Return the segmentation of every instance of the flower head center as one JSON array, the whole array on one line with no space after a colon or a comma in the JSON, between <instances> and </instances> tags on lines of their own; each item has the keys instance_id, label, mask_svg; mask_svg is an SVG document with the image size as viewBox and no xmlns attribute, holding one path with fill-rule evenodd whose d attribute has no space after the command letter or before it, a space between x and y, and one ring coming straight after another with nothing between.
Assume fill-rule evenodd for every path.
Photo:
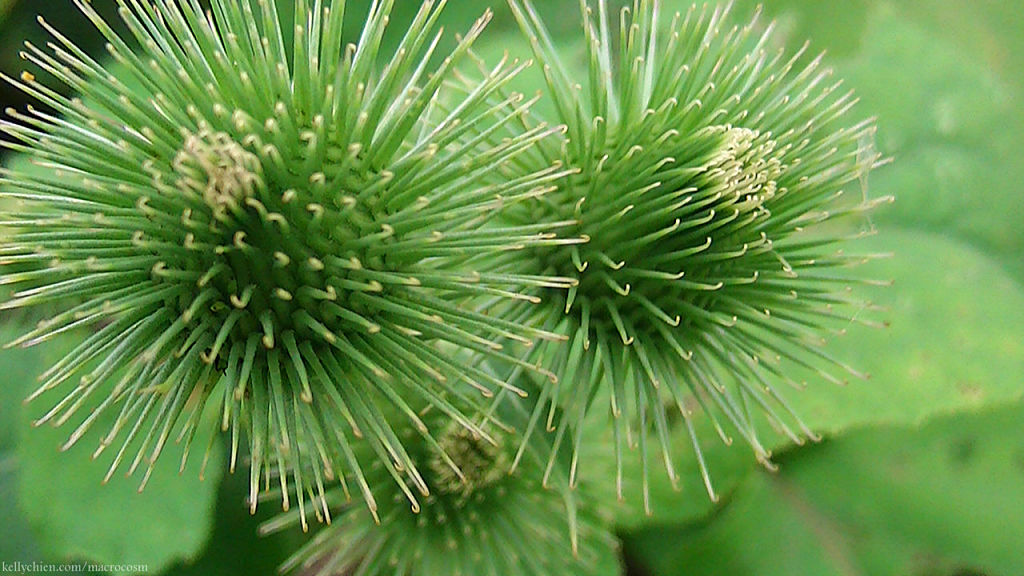
<instances>
[{"instance_id":1,"label":"flower head center","mask_svg":"<svg viewBox=\"0 0 1024 576\"><path fill-rule=\"evenodd\" d=\"M257 157L232 139L228 133L205 130L186 134L182 147L175 159L173 167L178 176L177 186L186 194L199 194L207 205L216 212L223 212L230 209L235 209L254 193L257 187L263 187L261 166Z\"/></svg>"},{"instance_id":2,"label":"flower head center","mask_svg":"<svg viewBox=\"0 0 1024 576\"><path fill-rule=\"evenodd\" d=\"M507 474L509 463L501 446L493 443L456 423L452 423L439 440L440 446L459 470L459 474L438 454L430 459L429 468L434 478L433 486L439 493L467 496L493 485Z\"/></svg>"},{"instance_id":3,"label":"flower head center","mask_svg":"<svg viewBox=\"0 0 1024 576\"><path fill-rule=\"evenodd\" d=\"M719 157L711 163L715 166L714 172L720 176L720 183L724 188L726 193L738 200L736 208L744 212L748 212L762 206L765 201L774 197L777 191L777 180L785 169L775 154L776 142L769 138L762 138L759 131L738 127L724 127L724 142Z\"/></svg>"}]
</instances>

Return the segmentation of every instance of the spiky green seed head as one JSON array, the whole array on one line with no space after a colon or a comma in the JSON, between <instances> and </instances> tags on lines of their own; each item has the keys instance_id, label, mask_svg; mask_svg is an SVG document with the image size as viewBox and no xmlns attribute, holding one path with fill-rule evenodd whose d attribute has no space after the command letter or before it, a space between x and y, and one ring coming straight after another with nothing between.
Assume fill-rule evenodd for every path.
<instances>
[{"instance_id":1,"label":"spiky green seed head","mask_svg":"<svg viewBox=\"0 0 1024 576\"><path fill-rule=\"evenodd\" d=\"M31 345L80 326L92 327L84 341L44 375L36 397L52 390L65 396L39 422L77 421L69 446L105 413L115 421L98 452L115 443L122 447L111 461L110 474L134 451L131 470L156 460L169 440L184 439L186 456L195 431L214 420L231 433L233 468L241 438L248 437L253 507L264 478L276 477L288 507L289 493L320 494L333 482L352 484L369 496L362 468L384 466L411 500L428 493L420 465L405 450L407 441L439 448L435 436L462 427L479 434L465 413L506 383L476 367L453 359L454 350L514 360L494 340L510 336L527 341L555 336L494 318L464 303L470 295L515 300L524 286L555 282L487 270L489 254L559 241L546 223L504 228L487 227L499 209L542 193L559 174L549 170L511 180L497 178L506 163L551 131L541 127L486 146L479 137L519 116L530 103L496 94L523 65L504 62L474 80L453 72L490 17L483 16L439 65L430 64L440 35L434 31L441 4L425 1L393 56L378 53L393 1L375 2L357 44L343 43L343 0L294 0L295 22L282 23L274 2L214 0L206 12L194 0L132 0L119 10L131 37L120 38L85 0L74 2L108 40L113 65L100 64L42 21L55 38L48 51L29 45L23 57L81 94L70 99L37 82L29 71L11 81L59 114L32 109L0 123L7 147L30 154L44 170L0 172L0 195L20 204L4 219L10 235L0 260L35 268L6 274L2 281L19 289L2 308L39 307L57 311L17 343ZM443 417L426 426L411 405L427 406ZM399 423L419 438L397 437ZM446 96L447 84L459 87L457 97Z\"/></svg>"},{"instance_id":2,"label":"spiky green seed head","mask_svg":"<svg viewBox=\"0 0 1024 576\"><path fill-rule=\"evenodd\" d=\"M535 436L515 473L509 471L520 440L510 430L521 429L529 418L528 401L503 403L494 418L483 418L479 425L486 435L473 436L464 428L448 425L438 442L447 449L443 452L429 452L413 442L415 433L407 430L411 455L435 490L414 514L409 514L405 496L386 478L387 472L378 462L367 469L367 480L376 490L379 507L374 510L352 505L340 488L327 494L334 517L281 570L320 576L343 574L433 574L476 576L588 574L605 572L609 562L617 562L617 541L608 530L608 510L586 492L569 489L567 462L563 459L549 469L550 439ZM304 522L296 511L276 517L261 528L266 532L279 531Z\"/></svg>"},{"instance_id":3,"label":"spiky green seed head","mask_svg":"<svg viewBox=\"0 0 1024 576\"><path fill-rule=\"evenodd\" d=\"M559 191L510 212L514 221L577 221L573 231L587 243L523 252L520 269L577 279L567 292L549 291L540 326L567 336L569 346L537 346L530 358L559 376L545 387L539 406L555 405L566 415L559 423L555 410L538 409L526 435L545 425L575 451L583 439L569 435L599 397L611 414L620 483L625 452L639 450L645 478L655 453L676 480L669 449L671 412L682 417L703 470L700 444L691 422L694 410L705 409L724 440L738 433L766 463L770 455L758 437L757 422L764 418L795 440L814 436L789 409L781 388L792 382L791 369L808 369L818 378L836 381L829 368L847 369L822 349L825 335L848 324L862 304L844 288L858 279L846 269L863 258L845 253L844 240L872 232L864 213L880 201L868 201L861 185L878 158L871 148L873 122L849 120L854 101L816 60L802 66L803 51L791 55L773 48L772 26L729 24L729 9L696 7L667 19L658 0L639 0L622 13L617 32L604 0L592 7L581 2L589 72L585 86L565 67L529 0L509 1L543 68L556 115L551 123L566 125L565 138L538 144L531 168L557 161L573 172L558 182ZM715 495L704 469L708 493Z\"/></svg>"}]
</instances>

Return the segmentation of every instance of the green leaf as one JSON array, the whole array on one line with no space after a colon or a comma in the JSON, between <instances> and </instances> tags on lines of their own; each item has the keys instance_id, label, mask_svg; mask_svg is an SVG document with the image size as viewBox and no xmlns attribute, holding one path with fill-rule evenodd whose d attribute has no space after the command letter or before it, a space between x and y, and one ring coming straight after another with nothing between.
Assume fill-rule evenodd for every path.
<instances>
[{"instance_id":1,"label":"green leaf","mask_svg":"<svg viewBox=\"0 0 1024 576\"><path fill-rule=\"evenodd\" d=\"M20 468L19 502L45 556L58 560L85 560L101 564L146 564L150 573L156 573L177 560L194 558L202 549L210 535L217 487L225 466L220 450L213 450L202 481L197 480L207 439L197 437L193 454L183 472L179 473L179 462L166 457L158 462L144 492L137 492L146 463L141 464L140 474L127 478L118 473L105 486L102 482L116 444L98 460L89 457L114 419L101 417L85 436L68 451L59 453L58 447L66 441L72 429L51 427L29 428L31 421L47 403L44 398L20 411L17 456ZM31 389L33 378L11 381L13 389L20 388L19 396L26 396ZM62 345L47 346L50 361L58 356Z\"/></svg>"},{"instance_id":2,"label":"green leaf","mask_svg":"<svg viewBox=\"0 0 1024 576\"><path fill-rule=\"evenodd\" d=\"M788 402L813 431L831 437L855 428L890 424L913 425L932 417L1012 402L1024 395L1024 289L995 262L978 251L956 241L921 232L890 230L856 244L863 253L895 249L895 255L863 265L863 277L894 281L894 286L864 289L876 303L887 308L883 315L892 324L887 328L850 327L846 334L829 343L828 352L872 376L867 380L852 379L847 386L837 386L814 375L791 371L792 377L810 382L806 390L784 390ZM709 515L716 508L704 492L698 464L684 428L677 424L672 453L682 485L675 491L660 463L650 471L652 516L645 516L641 501L628 501L616 520L621 528L630 529L650 523L684 522ZM714 489L723 496L741 489L741 480L757 465L750 450L740 444L725 446L717 437L705 418L698 413L695 422ZM638 494L642 471L636 465L625 473L626 494ZM764 424L765 444L781 451L791 444ZM609 440L592 448L613 446Z\"/></svg>"},{"instance_id":3,"label":"green leaf","mask_svg":"<svg viewBox=\"0 0 1024 576\"><path fill-rule=\"evenodd\" d=\"M857 0L842 2L822 2L810 0L774 0L768 4L760 0L737 0L734 4L734 14L743 18L760 8L765 13L764 22L774 21L782 37L788 46L795 47L806 41L810 42L809 51L813 56L826 49L831 60L855 54L861 47L870 5L876 3L870 0ZM671 0L670 7L677 10L685 10L692 3L681 0Z\"/></svg>"},{"instance_id":4,"label":"green leaf","mask_svg":"<svg viewBox=\"0 0 1024 576\"><path fill-rule=\"evenodd\" d=\"M955 235L970 241L999 258L1018 273L1024 272L1018 252L1024 241L1019 210L1007 210L1008 206L1019 205L1019 183L1024 177L1024 165L1017 161L1024 119L1012 89L975 54L945 39L945 29L931 30L916 24L902 11L879 6L871 14L862 53L841 68L863 100L863 112L878 115L880 149L897 160L892 167L878 171L872 179L872 193L897 195L896 206L880 215L881 220Z\"/></svg>"},{"instance_id":5,"label":"green leaf","mask_svg":"<svg viewBox=\"0 0 1024 576\"><path fill-rule=\"evenodd\" d=\"M19 426L19 413L22 399L20 383L30 381L34 378L33 374L40 366L38 350L13 349L0 351L0 372L6 376L0 387L0 524L3 528L3 536L0 540L0 559L9 562L36 560L38 556L34 535L27 527L24 517L18 505L17 491L19 462L14 452ZM17 328L14 323L7 321L0 325L0 342L5 342L17 337Z\"/></svg>"},{"instance_id":6,"label":"green leaf","mask_svg":"<svg viewBox=\"0 0 1024 576\"><path fill-rule=\"evenodd\" d=\"M3 538L0 538L0 557L5 561L28 561L34 554L35 541L31 532L25 528L23 516L17 505L17 467L15 458L7 452L0 452L0 526L3 526Z\"/></svg>"},{"instance_id":7,"label":"green leaf","mask_svg":"<svg viewBox=\"0 0 1024 576\"><path fill-rule=\"evenodd\" d=\"M840 387L817 380L805 390L787 394L797 413L817 432L832 435L854 427L878 424L914 424L936 415L1013 401L1024 395L1024 290L999 264L976 249L937 234L883 229L876 238L857 243L862 252L896 251L893 257L874 261L858 270L862 277L893 281L893 286L866 288L869 298L887 310L879 315L890 321L889 329L873 329L852 325L844 336L835 338L828 348L830 353L871 376L869 380L851 379L848 386Z\"/></svg>"},{"instance_id":8,"label":"green leaf","mask_svg":"<svg viewBox=\"0 0 1024 576\"><path fill-rule=\"evenodd\" d=\"M18 483L17 459L8 453L0 453L0 524L3 536L0 540L0 559L9 566L19 562L23 565L29 565L34 562L45 563L45 559L40 555L36 539L18 505L17 493ZM62 576L71 572L56 570L48 573Z\"/></svg>"},{"instance_id":9,"label":"green leaf","mask_svg":"<svg viewBox=\"0 0 1024 576\"><path fill-rule=\"evenodd\" d=\"M260 524L272 518L275 512L273 506L260 508L254 516L245 503L248 494L248 478L243 474L225 475L217 496L216 516L212 534L205 549L199 557L185 562L180 562L166 571L163 576L246 576L275 574L280 565L303 544L307 536L298 530L260 537L258 528Z\"/></svg>"},{"instance_id":10,"label":"green leaf","mask_svg":"<svg viewBox=\"0 0 1024 576\"><path fill-rule=\"evenodd\" d=\"M17 0L0 0L0 25L2 25L6 19L12 9L17 2Z\"/></svg>"},{"instance_id":11,"label":"green leaf","mask_svg":"<svg viewBox=\"0 0 1024 576\"><path fill-rule=\"evenodd\" d=\"M1015 405L964 416L948 416L935 420L922 428L884 427L858 432L824 445L793 452L778 476L761 471L748 477L745 490L725 505L712 521L683 527L649 528L632 539L632 551L645 560L654 576L718 574L765 576L803 574L847 576L865 574L884 576L941 576L979 572L995 576L1024 573L1024 559L1018 547L1024 539L1024 423L1024 405Z\"/></svg>"},{"instance_id":12,"label":"green leaf","mask_svg":"<svg viewBox=\"0 0 1024 576\"><path fill-rule=\"evenodd\" d=\"M36 374L44 368L42 351L37 348L0 350L0 373L5 376L0 388L0 524L3 536L0 540L0 559L9 564L20 562L27 564L34 562L43 563L47 561L40 549L38 540L19 504L21 463L16 452L17 441L22 425L21 412L23 408L24 384L34 381ZM28 329L27 323L9 314L0 325L0 344L9 342ZM70 572L57 571L51 573L61 576Z\"/></svg>"},{"instance_id":13,"label":"green leaf","mask_svg":"<svg viewBox=\"0 0 1024 576\"><path fill-rule=\"evenodd\" d=\"M0 349L0 374L3 374L3 379L0 383L0 458L13 458L13 452L17 443L20 425L20 415L27 386L34 382L36 377L44 368L41 349L36 348L17 348L13 349ZM8 316L0 325L0 346L13 340L29 328L18 322L12 322Z\"/></svg>"}]
</instances>

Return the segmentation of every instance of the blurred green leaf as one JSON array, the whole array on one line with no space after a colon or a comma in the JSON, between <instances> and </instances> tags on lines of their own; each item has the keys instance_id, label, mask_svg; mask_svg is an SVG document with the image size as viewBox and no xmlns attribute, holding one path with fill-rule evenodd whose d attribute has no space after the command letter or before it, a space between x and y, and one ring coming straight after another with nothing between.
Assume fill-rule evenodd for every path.
<instances>
[{"instance_id":1,"label":"blurred green leaf","mask_svg":"<svg viewBox=\"0 0 1024 576\"><path fill-rule=\"evenodd\" d=\"M3 536L0 540L0 559L9 564L17 562L27 563L47 561L39 548L37 538L19 504L20 473L21 463L16 451L17 442L23 423L20 414L23 408L24 392L43 368L43 354L40 348L15 348L11 349L0 349L0 374L5 375L0 387L0 525ZM28 329L16 316L8 314L0 325L0 344L6 344ZM57 571L51 573L63 576L67 572Z\"/></svg>"},{"instance_id":2,"label":"blurred green leaf","mask_svg":"<svg viewBox=\"0 0 1024 576\"><path fill-rule=\"evenodd\" d=\"M1024 89L1024 78L1020 77L1024 69L1024 36L1020 33L1024 25L1024 15L1018 3L1012 0L987 0L983 2L950 2L946 0L899 0L887 2L888 8L898 10L900 19L912 21L936 35L945 43L971 60L975 66L985 69L996 75L1004 82L1015 87L1015 99L1019 101ZM881 4L876 0L857 0L871 4ZM835 26L843 25L841 20Z\"/></svg>"},{"instance_id":3,"label":"blurred green leaf","mask_svg":"<svg viewBox=\"0 0 1024 576\"><path fill-rule=\"evenodd\" d=\"M38 349L0 350L0 373L5 375L0 387L0 524L3 528L4 537L0 539L0 557L5 561L29 561L35 559L35 539L25 524L23 516L18 506L17 489L18 460L14 453L20 421L19 412L22 405L22 382L31 382L40 364L38 360ZM0 343L5 343L17 337L19 327L8 321L0 325Z\"/></svg>"},{"instance_id":4,"label":"blurred green leaf","mask_svg":"<svg viewBox=\"0 0 1024 576\"><path fill-rule=\"evenodd\" d=\"M893 286L864 288L870 300L886 309L883 313L863 313L866 317L884 317L891 323L887 329L872 329L851 324L847 333L829 342L829 352L872 377L868 380L852 379L847 387L837 387L808 375L809 389L786 394L798 414L817 432L832 435L853 427L875 424L915 424L933 416L1013 401L1024 395L1024 290L997 262L964 243L931 233L885 229L876 237L858 242L846 250L866 253L894 251L894 257L876 260L857 269L862 277L893 281Z\"/></svg>"},{"instance_id":5,"label":"blurred green leaf","mask_svg":"<svg viewBox=\"0 0 1024 576\"><path fill-rule=\"evenodd\" d=\"M27 528L23 515L17 505L17 462L14 456L6 451L0 451L0 526L3 526L3 538L0 538L0 559L7 562L16 561L26 562L35 559L35 540L33 534Z\"/></svg>"},{"instance_id":6,"label":"blurred green leaf","mask_svg":"<svg viewBox=\"0 0 1024 576\"><path fill-rule=\"evenodd\" d=\"M0 455L13 455L21 425L20 415L26 390L30 388L43 368L42 350L38 348L15 348L11 349L0 349L0 374L4 375L0 383ZM7 316L0 325L0 347L12 341L29 329Z\"/></svg>"},{"instance_id":7,"label":"blurred green leaf","mask_svg":"<svg viewBox=\"0 0 1024 576\"><path fill-rule=\"evenodd\" d=\"M829 352L871 375L869 380L852 379L846 387L836 386L812 374L804 375L810 384L806 390L784 390L787 400L804 422L817 433L834 436L855 428L888 424L912 425L937 416L1012 402L1024 395L1024 290L997 263L964 243L921 232L890 230L855 244L863 252L896 249L894 257L877 260L861 267L864 277L895 281L893 286L865 289L874 302L887 308L883 315L892 323L884 330L852 325L846 334L829 343ZM705 494L697 461L684 427L678 426L673 451L682 490L674 490L660 462L650 470L652 516L645 516L639 498L642 473L637 464L626 470L625 493L633 496L616 519L624 530L650 523L686 522L711 514L715 507ZM702 415L697 414L695 422L712 482L720 495L745 490L741 481L757 465L750 450L742 442L728 447L719 440ZM768 433L765 444L781 451L791 443L764 423L760 428ZM634 464L639 458L627 458L627 464ZM799 370L790 374L799 379Z\"/></svg>"},{"instance_id":8,"label":"blurred green leaf","mask_svg":"<svg viewBox=\"0 0 1024 576\"><path fill-rule=\"evenodd\" d=\"M0 25L4 24L4 23L10 12L13 8L17 1L18 0L0 0Z\"/></svg>"},{"instance_id":9,"label":"blurred green leaf","mask_svg":"<svg viewBox=\"0 0 1024 576\"><path fill-rule=\"evenodd\" d=\"M774 22L780 40L785 42L789 50L794 50L809 41L808 54L812 56L824 51L828 52L831 61L854 54L861 48L870 6L878 2L871 0L848 0L841 2L824 2L813 0L774 0L767 4L762 0L734 0L733 18L737 23L746 20L759 9L764 13L761 18L763 23ZM669 0L669 6L676 10L685 10L693 3L685 0Z\"/></svg>"},{"instance_id":10,"label":"blurred green leaf","mask_svg":"<svg viewBox=\"0 0 1024 576\"><path fill-rule=\"evenodd\" d=\"M896 195L897 205L878 216L884 221L957 235L996 257L1019 274L1024 271L1018 251L1024 242L1018 183L1024 180L1024 164L1018 162L1024 119L1011 88L973 54L946 40L943 30L929 30L914 23L903 12L882 5L872 12L861 53L841 68L863 100L862 112L879 116L879 147L897 160L893 166L876 172L872 179L872 193Z\"/></svg>"},{"instance_id":11,"label":"blurred green leaf","mask_svg":"<svg viewBox=\"0 0 1024 576\"><path fill-rule=\"evenodd\" d=\"M9 566L21 562L23 566L34 562L45 563L45 559L41 556L36 539L18 505L17 491L19 482L16 457L6 452L0 452L0 524L3 536L0 540L0 559ZM75 571L54 570L47 573L57 576L64 576ZM102 576L102 572L92 572L98 576Z\"/></svg>"},{"instance_id":12,"label":"blurred green leaf","mask_svg":"<svg viewBox=\"0 0 1024 576\"><path fill-rule=\"evenodd\" d=\"M202 550L211 532L216 491L225 466L221 451L213 450L205 470L205 481L198 481L207 439L198 435L188 464L180 474L174 457L162 457L154 469L144 492L138 494L138 487L147 464L144 460L139 474L128 478L116 474L107 485L101 484L110 460L119 445L115 444L98 460L89 457L117 415L99 419L77 444L65 452L57 451L72 431L71 425L59 428L45 426L30 430L29 423L58 398L45 395L20 411L17 453L20 479L19 502L26 518L34 530L44 556L58 560L86 560L102 564L144 564L150 573L156 573L177 560L193 558ZM31 381L13 383L12 388L20 388L19 397L32 390ZM61 343L46 344L50 362L62 348ZM168 451L175 449L172 438Z\"/></svg>"},{"instance_id":13,"label":"blurred green leaf","mask_svg":"<svg viewBox=\"0 0 1024 576\"><path fill-rule=\"evenodd\" d=\"M258 526L280 512L273 505L261 507L255 516L250 513L246 500L248 496L248 475L243 473L224 476L217 497L216 516L212 534L201 555L194 559L181 562L164 572L164 576L246 576L275 574L282 563L303 544L308 537L298 528L264 537L259 536Z\"/></svg>"},{"instance_id":14,"label":"blurred green leaf","mask_svg":"<svg viewBox=\"0 0 1024 576\"><path fill-rule=\"evenodd\" d=\"M945 576L974 570L993 576L1024 574L1024 559L1018 546L1024 537L1024 407L1015 405L995 410L935 420L921 429L886 427L858 432L821 446L796 451L786 460L782 475L759 472L750 476L743 490L710 521L682 527L648 528L631 540L631 551L645 562L655 576L719 574L770 576L812 575Z\"/></svg>"}]
</instances>

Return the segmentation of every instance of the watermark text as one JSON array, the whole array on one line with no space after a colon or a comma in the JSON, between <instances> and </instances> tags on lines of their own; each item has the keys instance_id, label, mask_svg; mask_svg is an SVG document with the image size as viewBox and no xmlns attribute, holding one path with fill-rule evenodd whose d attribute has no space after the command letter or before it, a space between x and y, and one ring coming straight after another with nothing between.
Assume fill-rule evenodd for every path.
<instances>
[{"instance_id":1,"label":"watermark text","mask_svg":"<svg viewBox=\"0 0 1024 576\"><path fill-rule=\"evenodd\" d=\"M0 573L21 574L50 573L58 574L63 573L104 574L142 574L150 572L148 566L144 564L104 564L82 563L59 563L25 562L18 561L12 562L0 561Z\"/></svg>"}]
</instances>

